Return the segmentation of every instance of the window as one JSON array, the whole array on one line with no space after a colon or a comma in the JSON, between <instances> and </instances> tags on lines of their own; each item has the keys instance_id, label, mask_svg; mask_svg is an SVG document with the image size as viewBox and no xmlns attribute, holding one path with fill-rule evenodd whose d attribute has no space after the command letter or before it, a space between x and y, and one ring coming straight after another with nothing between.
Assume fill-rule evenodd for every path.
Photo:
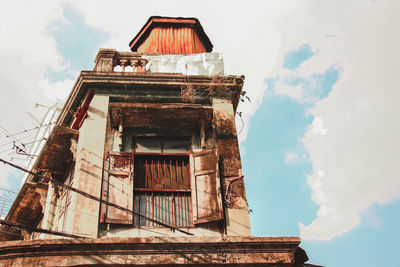
<instances>
[{"instance_id":1,"label":"window","mask_svg":"<svg viewBox=\"0 0 400 267\"><path fill-rule=\"evenodd\" d=\"M110 152L105 163L105 172L103 177L102 198L110 202L115 203L134 212L162 223L177 227L190 227L196 224L222 220L222 206L219 175L218 176L217 157L216 150L209 150L193 153L191 152L189 138L134 137L132 141L132 152ZM101 205L101 217L100 222L105 223L130 224L139 227L157 227L158 224L139 216L135 216L119 209L106 205ZM190 167L191 162L195 165Z\"/></svg>"},{"instance_id":2,"label":"window","mask_svg":"<svg viewBox=\"0 0 400 267\"><path fill-rule=\"evenodd\" d=\"M192 225L191 208L191 191L190 184L189 161L188 156L154 155L137 155L135 159L134 208L135 212L155 220L171 225L179 227L188 227ZM156 224L135 215L134 222L135 226L156 226Z\"/></svg>"},{"instance_id":3,"label":"window","mask_svg":"<svg viewBox=\"0 0 400 267\"><path fill-rule=\"evenodd\" d=\"M138 137L134 139L134 175L135 179L134 186L134 211L147 217L177 227L190 227L192 224L190 175L189 160L189 141L186 139ZM134 220L134 226L157 226L157 224L135 215Z\"/></svg>"}]
</instances>

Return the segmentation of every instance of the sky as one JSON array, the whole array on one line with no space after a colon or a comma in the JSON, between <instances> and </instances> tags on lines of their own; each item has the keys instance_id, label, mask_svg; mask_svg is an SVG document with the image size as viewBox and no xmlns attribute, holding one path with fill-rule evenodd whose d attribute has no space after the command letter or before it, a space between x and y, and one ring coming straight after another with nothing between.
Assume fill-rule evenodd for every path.
<instances>
[{"instance_id":1,"label":"sky","mask_svg":"<svg viewBox=\"0 0 400 267\"><path fill-rule=\"evenodd\" d=\"M12 137L8 135L35 128L49 105L65 100L81 70L91 70L99 48L114 48L125 51L129 50L128 44L151 15L190 17L197 17L214 45L214 51L224 53L225 73L246 76L244 89L251 100L240 104L239 111L243 113L244 123L237 119L242 160L253 235L258 236L300 236L311 263L329 266L400 266L397 241L400 237L400 162L398 154L400 130L399 109L396 103L400 96L400 53L399 2L386 0L322 1L318 0L290 1L207 1L198 2L188 1L112 1L30 1L17 0L8 2L7 7L0 10L0 59L2 63L0 67L0 157L23 165L27 156L17 155L13 149L13 142L20 147L33 137L34 130ZM1 164L0 169L0 188L17 191L23 175ZM11 195L3 193L0 202Z\"/></svg>"}]
</instances>

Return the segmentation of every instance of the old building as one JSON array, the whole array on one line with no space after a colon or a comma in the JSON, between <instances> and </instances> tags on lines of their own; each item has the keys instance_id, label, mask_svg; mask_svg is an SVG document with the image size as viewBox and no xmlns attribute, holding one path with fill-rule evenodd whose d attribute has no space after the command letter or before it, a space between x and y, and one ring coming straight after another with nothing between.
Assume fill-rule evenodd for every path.
<instances>
[{"instance_id":1,"label":"old building","mask_svg":"<svg viewBox=\"0 0 400 267\"><path fill-rule=\"evenodd\" d=\"M0 263L9 266L32 265L54 266L125 264L151 265L190 264L301 266L307 259L305 252L299 247L300 239L296 237L252 237L235 123L236 110L241 98L244 76L225 75L222 54L212 52L213 45L196 18L177 18L151 17L129 45L132 52L122 52L111 49L101 49L96 57L93 71L82 71L76 82L46 143L2 226Z\"/></svg>"}]
</instances>

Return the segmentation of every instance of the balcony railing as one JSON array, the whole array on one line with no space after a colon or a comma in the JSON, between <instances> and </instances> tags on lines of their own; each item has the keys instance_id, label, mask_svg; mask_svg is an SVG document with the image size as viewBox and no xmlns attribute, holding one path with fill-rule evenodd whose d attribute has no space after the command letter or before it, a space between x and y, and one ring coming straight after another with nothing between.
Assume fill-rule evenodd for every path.
<instances>
[{"instance_id":1,"label":"balcony railing","mask_svg":"<svg viewBox=\"0 0 400 267\"><path fill-rule=\"evenodd\" d=\"M113 49L100 49L100 50L95 59L95 64L94 71L105 72L121 71L124 72L143 72L144 68L148 61L142 58L142 54L133 52L120 52Z\"/></svg>"}]
</instances>

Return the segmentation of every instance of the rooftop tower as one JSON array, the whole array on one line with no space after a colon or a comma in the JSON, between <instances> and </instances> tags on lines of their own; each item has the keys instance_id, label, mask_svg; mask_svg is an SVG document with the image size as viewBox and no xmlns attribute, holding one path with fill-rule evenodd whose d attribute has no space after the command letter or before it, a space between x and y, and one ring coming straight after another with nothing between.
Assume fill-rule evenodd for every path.
<instances>
[{"instance_id":1,"label":"rooftop tower","mask_svg":"<svg viewBox=\"0 0 400 267\"><path fill-rule=\"evenodd\" d=\"M75 84L45 145L39 155L0 229L0 254L0 264L8 266L24 265L28 266L127 265L189 265L193 264L235 266L302 266L307 259L305 252L299 247L300 239L296 237L255 237L251 235L249 215L235 122L236 109L242 94L244 76L225 75L222 54L212 51L212 44L196 18L151 17L129 44L132 52L123 52L112 49L100 49L92 71L82 71Z\"/></svg>"}]
</instances>

